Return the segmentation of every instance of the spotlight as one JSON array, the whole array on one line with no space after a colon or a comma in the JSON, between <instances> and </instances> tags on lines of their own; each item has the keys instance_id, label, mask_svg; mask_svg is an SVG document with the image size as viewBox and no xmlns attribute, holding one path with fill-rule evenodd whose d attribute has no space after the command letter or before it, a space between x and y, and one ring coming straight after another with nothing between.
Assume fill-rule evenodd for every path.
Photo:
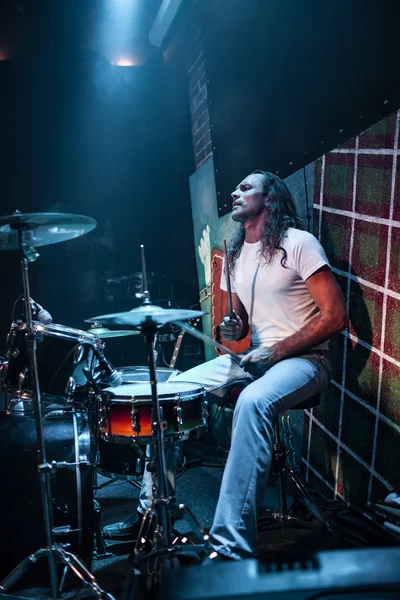
<instances>
[{"instance_id":1,"label":"spotlight","mask_svg":"<svg viewBox=\"0 0 400 600\"><path fill-rule=\"evenodd\" d=\"M124 67L130 67L135 66L135 62L133 58L132 57L124 56L120 56L122 57L118 57L113 63L114 65Z\"/></svg>"}]
</instances>

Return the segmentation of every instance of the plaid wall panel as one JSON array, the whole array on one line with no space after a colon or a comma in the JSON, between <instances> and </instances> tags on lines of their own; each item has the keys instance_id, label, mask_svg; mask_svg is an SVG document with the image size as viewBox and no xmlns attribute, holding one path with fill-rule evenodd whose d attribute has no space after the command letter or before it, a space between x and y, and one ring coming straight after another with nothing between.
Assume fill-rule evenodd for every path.
<instances>
[{"instance_id":1,"label":"plaid wall panel","mask_svg":"<svg viewBox=\"0 0 400 600\"><path fill-rule=\"evenodd\" d=\"M370 500L382 499L392 487L400 485L400 304L400 218L399 111L380 122L347 143L323 156L314 165L315 180L314 193L314 233L324 246L345 297L350 326L332 341L334 372L331 386L323 395L321 406L306 413L304 455L308 482L323 484L327 493L361 505Z\"/></svg>"}]
</instances>

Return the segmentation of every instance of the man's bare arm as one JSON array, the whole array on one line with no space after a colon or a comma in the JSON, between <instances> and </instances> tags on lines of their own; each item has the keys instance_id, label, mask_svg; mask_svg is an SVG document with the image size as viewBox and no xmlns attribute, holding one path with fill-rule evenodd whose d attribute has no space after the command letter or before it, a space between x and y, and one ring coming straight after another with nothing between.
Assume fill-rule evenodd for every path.
<instances>
[{"instance_id":1,"label":"man's bare arm","mask_svg":"<svg viewBox=\"0 0 400 600\"><path fill-rule=\"evenodd\" d=\"M243 357L241 365L245 370L256 376L260 376L275 364L281 360L306 353L314 347L327 340L347 326L347 319L344 299L341 291L329 267L324 267L307 279L306 284L312 296L320 311L308 324L284 340L275 344L271 347L259 347Z\"/></svg>"},{"instance_id":2,"label":"man's bare arm","mask_svg":"<svg viewBox=\"0 0 400 600\"><path fill-rule=\"evenodd\" d=\"M321 311L304 327L284 340L275 344L271 349L271 357L275 362L296 355L301 354L329 339L334 335L346 328L348 323L344 298L340 288L336 280L329 267L323 267L306 280L306 285L312 297Z\"/></svg>"}]
</instances>

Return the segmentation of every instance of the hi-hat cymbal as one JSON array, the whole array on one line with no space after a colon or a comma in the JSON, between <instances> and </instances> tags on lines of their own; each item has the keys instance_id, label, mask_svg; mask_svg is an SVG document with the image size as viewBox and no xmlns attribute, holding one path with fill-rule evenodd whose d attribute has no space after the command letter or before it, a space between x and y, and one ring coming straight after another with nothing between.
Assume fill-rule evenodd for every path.
<instances>
[{"instance_id":1,"label":"hi-hat cymbal","mask_svg":"<svg viewBox=\"0 0 400 600\"><path fill-rule=\"evenodd\" d=\"M130 311L104 315L87 319L86 322L90 322L108 325L121 325L139 327L147 322L153 323L159 327L165 324L180 320L187 320L202 316L207 313L199 311L171 308L165 309L159 306L150 304L148 305L143 305Z\"/></svg>"},{"instance_id":2,"label":"hi-hat cymbal","mask_svg":"<svg viewBox=\"0 0 400 600\"><path fill-rule=\"evenodd\" d=\"M17 210L14 214L0 217L0 250L15 250L19 249L19 242L18 231L22 232L22 242L33 247L37 247L66 241L83 235L89 232L95 228L97 223L93 218L81 215L62 213L19 213Z\"/></svg>"},{"instance_id":3,"label":"hi-hat cymbal","mask_svg":"<svg viewBox=\"0 0 400 600\"><path fill-rule=\"evenodd\" d=\"M107 339L111 338L138 335L141 333L135 330L110 330L106 328L101 326L97 323L95 323L89 328L88 332L94 335L100 339Z\"/></svg>"}]
</instances>

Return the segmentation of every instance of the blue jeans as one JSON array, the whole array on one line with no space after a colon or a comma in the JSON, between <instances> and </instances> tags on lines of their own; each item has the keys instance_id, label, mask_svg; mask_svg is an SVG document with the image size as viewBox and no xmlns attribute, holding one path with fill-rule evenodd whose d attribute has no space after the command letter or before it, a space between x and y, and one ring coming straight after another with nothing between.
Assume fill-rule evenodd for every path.
<instances>
[{"instance_id":1,"label":"blue jeans","mask_svg":"<svg viewBox=\"0 0 400 600\"><path fill-rule=\"evenodd\" d=\"M247 386L241 393L236 405L233 417L231 446L223 476L218 502L213 523L210 532L210 538L213 548L221 553L236 559L253 554L256 548L257 538L257 519L262 503L271 465L273 442L273 424L275 416L280 412L293 407L321 391L328 386L332 373L328 351L316 350L304 355L283 360L276 364L260 378L255 380L241 368L228 354L200 365L175 377L173 381L186 381L204 385L207 391L220 396L224 394L224 389L240 381L248 382ZM151 496L151 478L147 477L143 481L142 491L140 497L140 510L145 509Z\"/></svg>"}]
</instances>

